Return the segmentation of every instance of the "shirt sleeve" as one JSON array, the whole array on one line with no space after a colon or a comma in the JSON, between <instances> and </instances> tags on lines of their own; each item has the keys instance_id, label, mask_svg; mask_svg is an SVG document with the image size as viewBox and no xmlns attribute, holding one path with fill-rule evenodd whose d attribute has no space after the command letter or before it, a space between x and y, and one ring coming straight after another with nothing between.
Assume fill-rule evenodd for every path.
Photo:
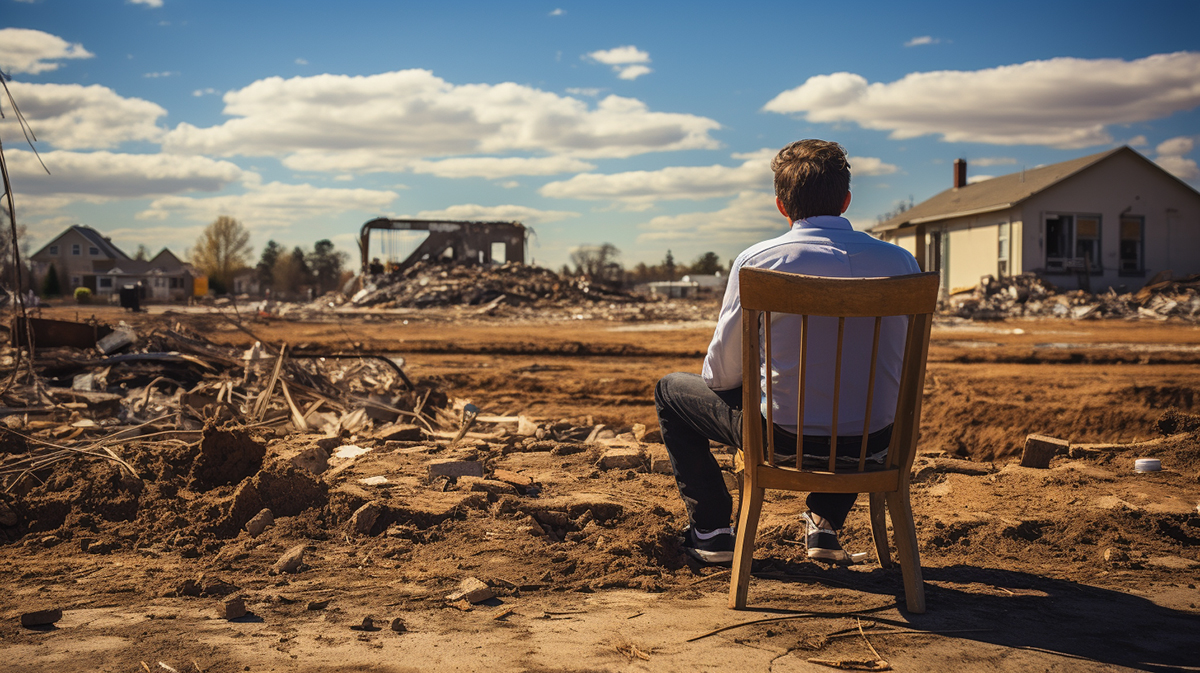
<instances>
[{"instance_id":1,"label":"shirt sleeve","mask_svg":"<svg viewBox=\"0 0 1200 673\"><path fill-rule=\"evenodd\" d=\"M717 326L703 363L701 376L708 387L713 390L732 390L742 385L742 336L739 273L743 260L739 255L731 267Z\"/></svg>"}]
</instances>

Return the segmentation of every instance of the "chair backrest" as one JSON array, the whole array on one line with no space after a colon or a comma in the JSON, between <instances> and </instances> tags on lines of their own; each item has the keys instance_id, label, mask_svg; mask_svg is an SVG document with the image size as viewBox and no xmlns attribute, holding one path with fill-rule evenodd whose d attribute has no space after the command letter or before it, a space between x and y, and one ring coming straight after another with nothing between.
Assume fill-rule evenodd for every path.
<instances>
[{"instance_id":1,"label":"chair backrest","mask_svg":"<svg viewBox=\"0 0 1200 673\"><path fill-rule=\"evenodd\" d=\"M759 410L765 389L765 413L768 429L781 420L775 418L778 393L789 402L780 411L794 403L797 441L796 471L805 471L802 448L806 422L821 429L810 434L830 436L828 472L837 472L836 449L840 425L844 436L863 435L855 472L867 470L868 437L874 424L893 423L885 466L907 475L914 458L932 317L936 304L939 278L936 272L881 278L838 278L814 277L756 268L742 268L739 276L743 326L744 451L748 465L776 466L774 432L768 432L764 447ZM775 380L782 375L770 366L776 348L798 348L799 363L796 380ZM866 391L862 399L843 401L843 363L849 361L860 376L867 357L865 388L856 380L849 384L852 389ZM845 418L862 419L862 428L848 431ZM832 418L813 420L814 405ZM806 397L821 395L820 405L810 401L806 411ZM862 407L846 410L843 402L852 402ZM768 363L765 377L760 373L763 361Z\"/></svg>"}]
</instances>

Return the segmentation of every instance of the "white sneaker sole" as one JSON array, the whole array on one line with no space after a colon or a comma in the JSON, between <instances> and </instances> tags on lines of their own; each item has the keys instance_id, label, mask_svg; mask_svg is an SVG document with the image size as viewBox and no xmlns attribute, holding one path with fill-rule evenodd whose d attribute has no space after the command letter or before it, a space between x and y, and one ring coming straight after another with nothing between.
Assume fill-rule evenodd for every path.
<instances>
[{"instance_id":1,"label":"white sneaker sole","mask_svg":"<svg viewBox=\"0 0 1200 673\"><path fill-rule=\"evenodd\" d=\"M731 551L708 551L689 547L685 549L688 554L703 562L712 564L725 563L731 563L735 554Z\"/></svg>"}]
</instances>

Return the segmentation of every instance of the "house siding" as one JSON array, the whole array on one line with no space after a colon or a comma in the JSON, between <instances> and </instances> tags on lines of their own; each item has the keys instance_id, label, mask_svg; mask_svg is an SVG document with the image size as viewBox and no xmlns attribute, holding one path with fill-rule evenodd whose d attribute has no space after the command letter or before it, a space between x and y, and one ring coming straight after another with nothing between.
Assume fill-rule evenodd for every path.
<instances>
[{"instance_id":1,"label":"house siding","mask_svg":"<svg viewBox=\"0 0 1200 673\"><path fill-rule=\"evenodd\" d=\"M1049 273L1046 268L1046 216L1053 214L1094 214L1100 216L1100 271L1088 277L1091 291L1101 292L1112 286L1119 291L1136 289L1160 271L1170 270L1177 276L1200 272L1200 195L1132 154L1122 153L1101 162L1028 199L1021 206L1025 227L1022 249L1026 270L1037 272L1053 283L1065 289L1079 289L1081 273ZM1119 267L1119 224L1122 214L1141 216L1144 220L1143 241L1143 271L1138 274L1121 274Z\"/></svg>"}]
</instances>

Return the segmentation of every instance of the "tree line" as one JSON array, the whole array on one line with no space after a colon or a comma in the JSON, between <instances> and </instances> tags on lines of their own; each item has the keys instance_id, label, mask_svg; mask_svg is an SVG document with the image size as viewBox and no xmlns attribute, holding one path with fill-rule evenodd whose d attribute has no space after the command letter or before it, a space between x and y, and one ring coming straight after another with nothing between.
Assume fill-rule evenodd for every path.
<instances>
[{"instance_id":1,"label":"tree line","mask_svg":"<svg viewBox=\"0 0 1200 673\"><path fill-rule=\"evenodd\" d=\"M620 262L621 251L609 242L598 245L586 244L577 248L571 253L568 264L564 264L560 271L561 275L587 278L592 281L614 286L629 285L661 281L677 281L688 275L709 275L726 273L731 264L724 266L716 252L706 252L700 255L690 264L677 262L671 250L667 250L661 263L649 265L641 261L629 270Z\"/></svg>"},{"instance_id":2,"label":"tree line","mask_svg":"<svg viewBox=\"0 0 1200 673\"><path fill-rule=\"evenodd\" d=\"M260 292L268 290L278 296L297 296L310 289L318 296L339 288L344 281L343 275L353 275L344 268L349 258L346 253L337 250L329 239L318 240L310 251L296 245L290 252L284 246L270 239L263 249L257 263L250 267L253 249L249 244L250 232L234 218L222 216L206 227L189 253L191 264L208 277L210 288L218 294L232 292L234 276L247 269L253 268Z\"/></svg>"}]
</instances>

